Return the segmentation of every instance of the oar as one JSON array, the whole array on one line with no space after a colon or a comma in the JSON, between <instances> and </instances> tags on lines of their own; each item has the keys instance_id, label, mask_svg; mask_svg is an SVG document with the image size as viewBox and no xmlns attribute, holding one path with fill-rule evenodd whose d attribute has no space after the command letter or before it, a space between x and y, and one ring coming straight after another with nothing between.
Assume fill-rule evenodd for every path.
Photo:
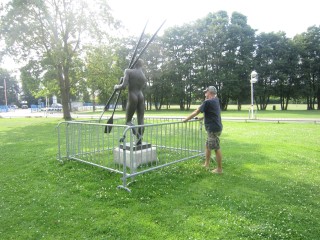
<instances>
[{"instance_id":1,"label":"oar","mask_svg":"<svg viewBox=\"0 0 320 240\"><path fill-rule=\"evenodd\" d=\"M165 19L164 21L157 30L152 37L147 43L142 50L138 56L135 60L136 61L133 61L137 51L138 46L139 46L142 39L143 34L146 27L144 28L139 40L139 41L137 45L133 56L129 65L129 68L132 69L137 62L145 51L150 44L154 39L157 34L162 27L166 21ZM105 129L105 133L109 133L111 131L112 127L110 126L106 126ZM121 89L118 94L115 106L116 108L119 99L120 93L121 95ZM112 116L108 121L108 123L113 124L113 113ZM115 112L115 107L114 110Z\"/></svg>"},{"instance_id":2,"label":"oar","mask_svg":"<svg viewBox=\"0 0 320 240\"><path fill-rule=\"evenodd\" d=\"M111 96L107 102L107 103L104 108L102 114L100 115L99 122L100 124L100 122L102 118L102 117L107 110L109 109L109 105L116 92L115 89Z\"/></svg>"},{"instance_id":3,"label":"oar","mask_svg":"<svg viewBox=\"0 0 320 240\"><path fill-rule=\"evenodd\" d=\"M144 28L139 40L138 44L137 45L133 56L129 65L129 68L132 69L137 62L150 44L154 39L157 34L162 27L166 21L165 19L163 22L144 47L134 62L133 60L137 51L137 49L142 39L143 34L146 27ZM118 94L115 106L111 117L108 121L107 124L113 124L113 118L114 112L118 102L120 94L121 94L121 89ZM110 133L112 126L106 126L105 129L105 133Z\"/></svg>"},{"instance_id":4,"label":"oar","mask_svg":"<svg viewBox=\"0 0 320 240\"><path fill-rule=\"evenodd\" d=\"M143 30L141 34L138 42L135 48L134 53L129 64L128 68L131 69L133 67L133 63L137 53L138 48L142 40L142 38L143 36L148 23L148 21L147 21Z\"/></svg>"},{"instance_id":5,"label":"oar","mask_svg":"<svg viewBox=\"0 0 320 240\"><path fill-rule=\"evenodd\" d=\"M138 48L142 40L142 38L143 36L148 23L148 21L147 21L143 30L141 34L138 42L136 46L132 57L128 67L130 70L133 66L133 63L137 53ZM119 90L116 101L111 117L108 119L107 124L113 125L113 118L116 107L118 103L119 98L122 90ZM106 126L105 129L104 133L110 133L112 129L112 126ZM113 98L113 96L116 91L117 90L115 90L112 96ZM120 85L122 82L121 80Z\"/></svg>"},{"instance_id":6,"label":"oar","mask_svg":"<svg viewBox=\"0 0 320 240\"><path fill-rule=\"evenodd\" d=\"M135 50L130 62L129 67L130 68L132 64L137 52L138 46L140 43L143 35L148 23L148 21L147 21L141 35L140 34L140 38L138 44L136 45ZM111 101L111 100L114 96L117 91L115 89L108 101L104 108L104 109L99 119L99 124L100 122L102 117L106 110L107 111L109 109L109 105ZM114 123L112 122L114 121L109 119L111 123L109 124L111 124ZM120 85L122 82L122 77L120 80ZM112 115L113 117L113 114Z\"/></svg>"},{"instance_id":7,"label":"oar","mask_svg":"<svg viewBox=\"0 0 320 240\"><path fill-rule=\"evenodd\" d=\"M145 51L150 44L154 39L157 34L162 27L166 21L165 19L164 21L157 30L152 37L147 43L142 50L134 62L133 61L132 68L135 65Z\"/></svg>"},{"instance_id":8,"label":"oar","mask_svg":"<svg viewBox=\"0 0 320 240\"><path fill-rule=\"evenodd\" d=\"M117 95L116 102L114 106L114 107L111 117L108 119L107 124L109 124L105 127L105 131L103 132L108 133L110 133L112 129L112 126L108 126L108 125L112 125L113 123L113 118L115 111L116 107L118 103L119 98L121 93L121 90L120 90Z\"/></svg>"},{"instance_id":9,"label":"oar","mask_svg":"<svg viewBox=\"0 0 320 240\"><path fill-rule=\"evenodd\" d=\"M113 117L115 112L116 104L114 108L114 109L110 118L107 122L107 124L108 124L112 125L113 123ZM107 133L110 133L112 128L112 126L107 126L109 125L105 126L105 131L103 132ZM117 101L119 97L119 96L118 94Z\"/></svg>"}]
</instances>

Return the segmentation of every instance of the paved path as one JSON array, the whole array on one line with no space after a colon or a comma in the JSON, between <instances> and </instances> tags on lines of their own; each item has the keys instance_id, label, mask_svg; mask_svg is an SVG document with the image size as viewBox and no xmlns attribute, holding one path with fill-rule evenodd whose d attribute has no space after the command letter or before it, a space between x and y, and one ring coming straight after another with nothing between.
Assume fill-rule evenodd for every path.
<instances>
[{"instance_id":1,"label":"paved path","mask_svg":"<svg viewBox=\"0 0 320 240\"><path fill-rule=\"evenodd\" d=\"M284 122L292 122L309 123L320 124L320 117L318 118L263 118L251 119L240 117L222 117L223 122L224 121L228 121L249 122L279 122L277 123ZM63 119L63 114L61 113L37 112L33 112L32 113L30 109L17 109L14 111L4 112L0 112L0 118L12 118L25 117L32 118L30 117L59 118ZM71 113L72 118L76 119L79 118L89 118L96 119L100 118L100 114L90 114L92 115L84 114L75 114ZM176 117L170 116L170 118L180 118L183 116L178 116Z\"/></svg>"},{"instance_id":2,"label":"paved path","mask_svg":"<svg viewBox=\"0 0 320 240\"><path fill-rule=\"evenodd\" d=\"M51 113L43 111L44 112L31 112L31 109L17 109L13 111L4 112L0 112L0 117L5 118L9 118L26 117L58 117L62 118L62 113Z\"/></svg>"},{"instance_id":3,"label":"paved path","mask_svg":"<svg viewBox=\"0 0 320 240\"><path fill-rule=\"evenodd\" d=\"M320 124L320 117L318 118L261 118L253 119L234 117L222 117L222 120L229 121L249 122L279 122L277 123L284 122L294 122L307 123L311 123Z\"/></svg>"}]
</instances>

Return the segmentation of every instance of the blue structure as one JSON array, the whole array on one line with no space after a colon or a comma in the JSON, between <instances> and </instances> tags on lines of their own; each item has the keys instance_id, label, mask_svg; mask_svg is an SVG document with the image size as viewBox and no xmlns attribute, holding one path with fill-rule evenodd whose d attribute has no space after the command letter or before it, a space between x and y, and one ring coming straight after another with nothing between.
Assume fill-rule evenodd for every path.
<instances>
[{"instance_id":1,"label":"blue structure","mask_svg":"<svg viewBox=\"0 0 320 240\"><path fill-rule=\"evenodd\" d=\"M8 106L4 105L0 105L0 112L8 112L9 111Z\"/></svg>"}]
</instances>

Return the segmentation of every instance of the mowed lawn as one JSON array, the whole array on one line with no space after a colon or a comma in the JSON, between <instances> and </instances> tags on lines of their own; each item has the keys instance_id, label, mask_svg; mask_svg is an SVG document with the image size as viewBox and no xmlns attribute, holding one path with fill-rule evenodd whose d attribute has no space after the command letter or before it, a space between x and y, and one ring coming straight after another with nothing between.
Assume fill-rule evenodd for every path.
<instances>
[{"instance_id":1,"label":"mowed lawn","mask_svg":"<svg viewBox=\"0 0 320 240\"><path fill-rule=\"evenodd\" d=\"M136 177L136 182L130 186L132 193L116 188L121 182L121 175L73 161L62 164L56 160L57 148L57 139L56 126L60 120L45 118L0 119L0 239L201 239L320 239L320 125L311 123L233 122L224 121L224 130L221 137L224 171L223 175L214 175L202 167L203 159L198 158L174 165Z\"/></svg>"}]
</instances>

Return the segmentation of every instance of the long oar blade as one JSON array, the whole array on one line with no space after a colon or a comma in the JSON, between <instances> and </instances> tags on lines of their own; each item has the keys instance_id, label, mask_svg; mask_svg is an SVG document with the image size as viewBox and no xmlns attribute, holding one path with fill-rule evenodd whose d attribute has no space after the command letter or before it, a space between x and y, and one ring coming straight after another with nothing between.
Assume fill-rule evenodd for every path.
<instances>
[{"instance_id":1,"label":"long oar blade","mask_svg":"<svg viewBox=\"0 0 320 240\"><path fill-rule=\"evenodd\" d=\"M108 110L110 103L116 92L115 89L111 96L107 102L107 103L104 108L102 113L99 119L99 124L101 120L104 113Z\"/></svg>"},{"instance_id":2,"label":"long oar blade","mask_svg":"<svg viewBox=\"0 0 320 240\"><path fill-rule=\"evenodd\" d=\"M118 93L116 100L116 101L112 114L110 118L107 122L107 124L113 124L113 118L117 104L121 93L121 89ZM112 128L112 126L106 126L105 129L105 133L110 133Z\"/></svg>"},{"instance_id":3,"label":"long oar blade","mask_svg":"<svg viewBox=\"0 0 320 240\"><path fill-rule=\"evenodd\" d=\"M132 69L134 66L140 58L144 52L145 52L147 48L154 39L159 31L162 27L166 21L165 19L164 21L157 30L152 37L147 43L142 50L136 59L133 63L131 67Z\"/></svg>"},{"instance_id":4,"label":"long oar blade","mask_svg":"<svg viewBox=\"0 0 320 240\"><path fill-rule=\"evenodd\" d=\"M128 68L130 69L131 68L136 56L138 48L142 40L142 38L143 36L148 23L148 21L147 21L143 30L138 41L138 42L136 46L133 54Z\"/></svg>"},{"instance_id":5,"label":"long oar blade","mask_svg":"<svg viewBox=\"0 0 320 240\"><path fill-rule=\"evenodd\" d=\"M110 133L112 129L112 126L107 126L110 125L114 124L113 123L113 114L112 116L107 122L107 123L108 124L105 128L105 132L104 130L105 133Z\"/></svg>"}]
</instances>

